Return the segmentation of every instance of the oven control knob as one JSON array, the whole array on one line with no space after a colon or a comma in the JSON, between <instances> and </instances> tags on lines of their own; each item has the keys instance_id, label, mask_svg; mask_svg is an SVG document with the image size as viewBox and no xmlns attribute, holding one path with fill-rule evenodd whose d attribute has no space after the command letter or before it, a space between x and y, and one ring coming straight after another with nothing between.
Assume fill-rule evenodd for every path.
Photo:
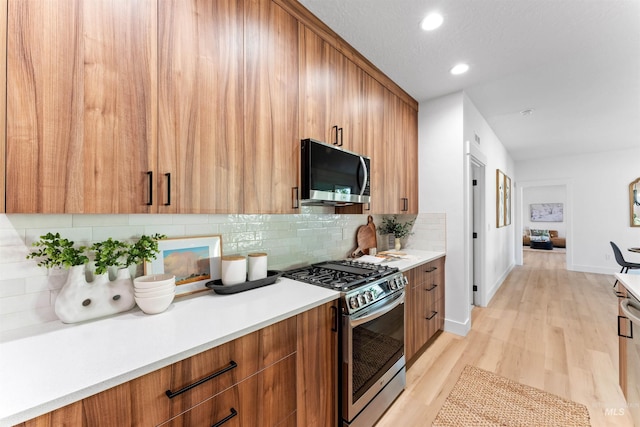
<instances>
[{"instance_id":1,"label":"oven control knob","mask_svg":"<svg viewBox=\"0 0 640 427\"><path fill-rule=\"evenodd\" d=\"M359 307L359 305L358 298L355 296L349 298L349 304L350 308L354 309Z\"/></svg>"},{"instance_id":2,"label":"oven control knob","mask_svg":"<svg viewBox=\"0 0 640 427\"><path fill-rule=\"evenodd\" d=\"M373 295L371 291L367 291L366 290L365 295L367 302L372 302L373 300Z\"/></svg>"},{"instance_id":3,"label":"oven control knob","mask_svg":"<svg viewBox=\"0 0 640 427\"><path fill-rule=\"evenodd\" d=\"M402 278L403 282L405 286L408 284L408 279L407 277L403 275Z\"/></svg>"},{"instance_id":4,"label":"oven control knob","mask_svg":"<svg viewBox=\"0 0 640 427\"><path fill-rule=\"evenodd\" d=\"M364 294L359 294L358 297L359 302L363 307L366 303L367 305L367 300Z\"/></svg>"},{"instance_id":5,"label":"oven control knob","mask_svg":"<svg viewBox=\"0 0 640 427\"><path fill-rule=\"evenodd\" d=\"M397 285L395 281L393 280L391 280L387 283L389 283L389 287L393 290L397 289Z\"/></svg>"}]
</instances>

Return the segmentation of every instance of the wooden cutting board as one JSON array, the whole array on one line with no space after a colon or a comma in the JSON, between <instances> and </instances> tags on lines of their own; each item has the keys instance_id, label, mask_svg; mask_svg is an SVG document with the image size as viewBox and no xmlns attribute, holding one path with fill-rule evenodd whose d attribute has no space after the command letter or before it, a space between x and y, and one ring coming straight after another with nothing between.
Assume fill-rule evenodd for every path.
<instances>
[{"instance_id":1,"label":"wooden cutting board","mask_svg":"<svg viewBox=\"0 0 640 427\"><path fill-rule=\"evenodd\" d=\"M376 248L377 246L376 228L371 215L369 215L367 224L362 226L358 227L356 235L356 242L357 246L356 250L352 252L352 257L362 256L362 254L369 255L369 248Z\"/></svg>"}]
</instances>

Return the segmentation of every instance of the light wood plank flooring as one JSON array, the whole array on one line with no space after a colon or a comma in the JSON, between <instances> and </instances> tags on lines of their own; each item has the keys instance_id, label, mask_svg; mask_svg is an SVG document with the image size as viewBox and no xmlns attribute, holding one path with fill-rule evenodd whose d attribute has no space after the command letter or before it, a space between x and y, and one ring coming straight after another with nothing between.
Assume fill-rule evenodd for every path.
<instances>
[{"instance_id":1,"label":"light wood plank flooring","mask_svg":"<svg viewBox=\"0 0 640 427\"><path fill-rule=\"evenodd\" d=\"M565 270L565 254L542 251L524 253L524 265L515 267L487 308L475 307L472 313L472 329L465 338L444 332L410 367L407 373L407 387L378 423L376 427L427 426L431 424L466 364L472 365L586 405L589 410L592 426L632 426L624 398L618 384L617 299L612 292L613 276L574 272Z\"/></svg>"}]
</instances>

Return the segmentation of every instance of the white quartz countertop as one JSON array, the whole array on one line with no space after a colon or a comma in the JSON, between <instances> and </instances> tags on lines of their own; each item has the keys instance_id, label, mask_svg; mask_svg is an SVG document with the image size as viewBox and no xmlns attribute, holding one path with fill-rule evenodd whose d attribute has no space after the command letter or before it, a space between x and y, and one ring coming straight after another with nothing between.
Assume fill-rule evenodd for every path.
<instances>
[{"instance_id":1,"label":"white quartz countertop","mask_svg":"<svg viewBox=\"0 0 640 427\"><path fill-rule=\"evenodd\" d=\"M287 279L281 277L276 284L230 295L219 295L212 292L176 299L166 312L154 315L147 315L137 309L110 317L72 325L50 322L40 327L4 335L0 341L0 426L14 425L97 393L267 326L335 299L339 296L339 292Z\"/></svg>"},{"instance_id":2,"label":"white quartz countertop","mask_svg":"<svg viewBox=\"0 0 640 427\"><path fill-rule=\"evenodd\" d=\"M220 295L210 292L176 299L166 312L154 315L146 315L138 309L101 319L69 325L57 321L31 328L2 334L0 338L0 426L10 426L35 417L123 383L315 307L340 297L339 292L281 277L276 284L231 295ZM384 260L385 263L405 271L443 256L446 253L407 249L399 252L400 259Z\"/></svg>"},{"instance_id":3,"label":"white quartz countertop","mask_svg":"<svg viewBox=\"0 0 640 427\"><path fill-rule=\"evenodd\" d=\"M640 274L634 272L629 274L619 273L615 274L616 279L620 281L628 291L632 293L636 298L636 299L640 300Z\"/></svg>"}]
</instances>

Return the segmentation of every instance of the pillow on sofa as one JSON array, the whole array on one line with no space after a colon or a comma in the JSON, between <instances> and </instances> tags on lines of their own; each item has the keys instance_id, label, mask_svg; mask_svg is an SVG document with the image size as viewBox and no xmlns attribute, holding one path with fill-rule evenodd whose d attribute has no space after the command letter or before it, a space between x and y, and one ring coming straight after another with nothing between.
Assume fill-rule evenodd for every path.
<instances>
[{"instance_id":1,"label":"pillow on sofa","mask_svg":"<svg viewBox=\"0 0 640 427\"><path fill-rule=\"evenodd\" d=\"M536 242L540 242L549 241L550 237L549 230L531 229L530 232L531 233L530 240Z\"/></svg>"},{"instance_id":2,"label":"pillow on sofa","mask_svg":"<svg viewBox=\"0 0 640 427\"><path fill-rule=\"evenodd\" d=\"M557 238L558 236L558 231L556 230L548 230L549 232L550 237L553 238Z\"/></svg>"}]
</instances>

